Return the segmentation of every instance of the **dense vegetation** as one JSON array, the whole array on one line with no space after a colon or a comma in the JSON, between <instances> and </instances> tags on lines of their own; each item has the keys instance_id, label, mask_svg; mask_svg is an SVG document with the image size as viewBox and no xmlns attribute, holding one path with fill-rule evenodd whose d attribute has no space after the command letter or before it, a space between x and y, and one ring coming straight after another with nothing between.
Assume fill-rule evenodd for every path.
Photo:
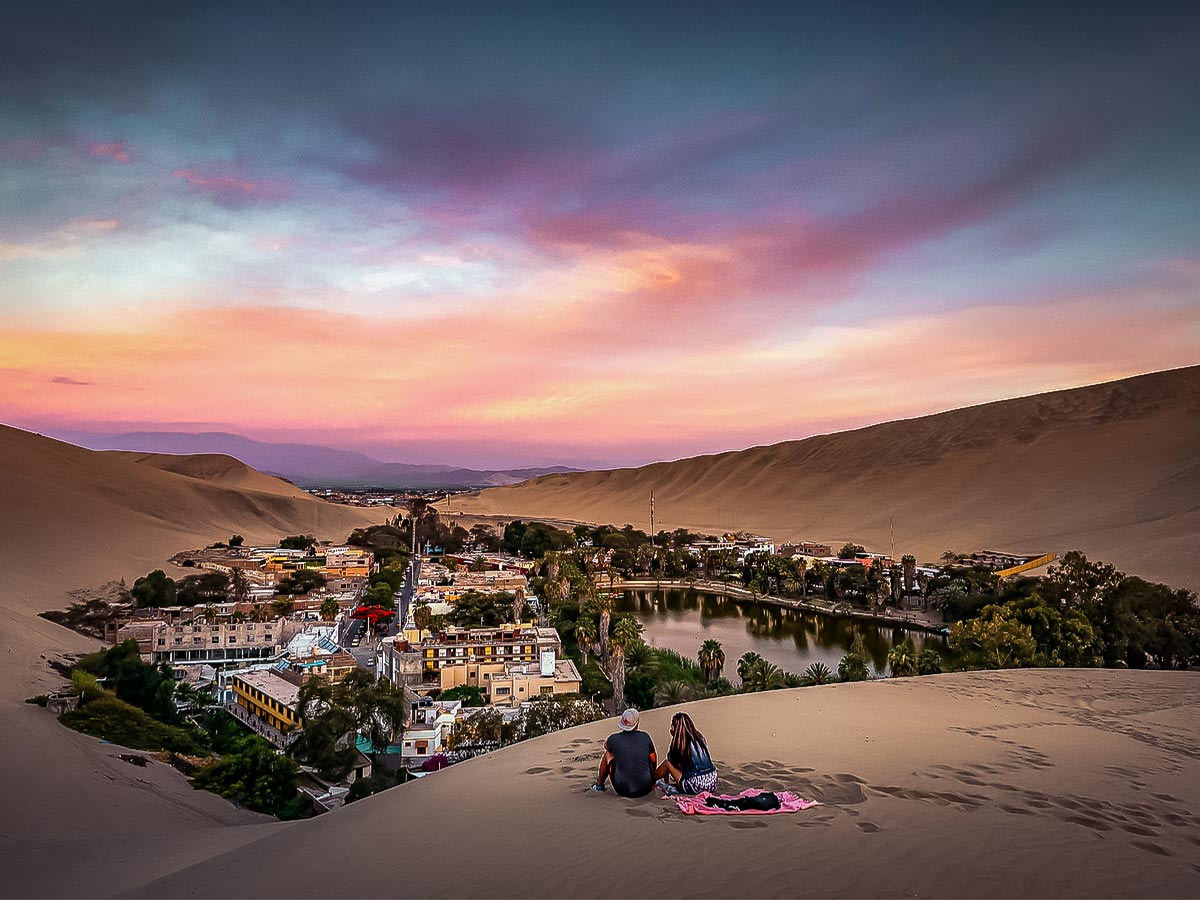
<instances>
[{"instance_id":1,"label":"dense vegetation","mask_svg":"<svg viewBox=\"0 0 1200 900\"><path fill-rule=\"evenodd\" d=\"M278 755L268 743L249 733L222 709L211 708L212 698L175 683L167 666L154 666L141 661L136 641L127 641L82 659L72 671L72 690L81 697L79 707L62 715L59 720L66 726L125 747L147 751L165 751L190 757L194 762L178 761L181 766L194 771L193 786L213 791L253 810L288 818L309 814L309 801L296 790L296 762ZM214 763L195 762L196 757L207 757L214 753L221 755Z\"/></svg>"}]
</instances>

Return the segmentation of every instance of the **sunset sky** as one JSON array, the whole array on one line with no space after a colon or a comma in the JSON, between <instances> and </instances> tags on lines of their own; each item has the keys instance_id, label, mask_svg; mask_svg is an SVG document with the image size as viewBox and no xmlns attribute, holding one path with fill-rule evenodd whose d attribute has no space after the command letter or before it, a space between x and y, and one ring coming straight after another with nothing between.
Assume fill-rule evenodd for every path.
<instances>
[{"instance_id":1,"label":"sunset sky","mask_svg":"<svg viewBox=\"0 0 1200 900\"><path fill-rule=\"evenodd\" d=\"M969 4L924 15L896 4L528 5L247 5L191 4L186 16L167 16L163 6L8 4L0 14L0 421L45 432L219 431L362 450L382 459L478 465L635 463L766 443L981 402L1200 362L1200 5L1062 7Z\"/></svg>"}]
</instances>

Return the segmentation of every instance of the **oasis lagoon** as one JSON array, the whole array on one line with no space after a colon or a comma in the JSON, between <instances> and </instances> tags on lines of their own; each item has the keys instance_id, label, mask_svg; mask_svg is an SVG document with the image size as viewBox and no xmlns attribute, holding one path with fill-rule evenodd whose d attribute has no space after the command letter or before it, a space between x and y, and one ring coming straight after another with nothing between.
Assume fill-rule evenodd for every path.
<instances>
[{"instance_id":1,"label":"oasis lagoon","mask_svg":"<svg viewBox=\"0 0 1200 900\"><path fill-rule=\"evenodd\" d=\"M694 660L702 642L713 638L721 643L726 657L724 676L737 683L736 662L743 653L753 651L789 672L800 674L813 662L822 662L835 672L843 655L848 652L856 631L862 634L868 657L867 662L877 674L885 674L887 653L895 644L910 641L917 652L929 646L944 654L947 640L941 635L903 628L889 623L830 616L763 603L735 600L691 589L625 591L616 601L617 612L633 613L644 626L644 640L653 647L671 649Z\"/></svg>"}]
</instances>

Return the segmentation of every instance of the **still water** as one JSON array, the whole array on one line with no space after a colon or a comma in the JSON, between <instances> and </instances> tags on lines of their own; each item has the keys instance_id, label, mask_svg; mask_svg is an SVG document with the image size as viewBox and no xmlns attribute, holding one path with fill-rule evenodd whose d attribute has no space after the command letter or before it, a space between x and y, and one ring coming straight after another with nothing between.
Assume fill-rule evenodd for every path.
<instances>
[{"instance_id":1,"label":"still water","mask_svg":"<svg viewBox=\"0 0 1200 900\"><path fill-rule=\"evenodd\" d=\"M672 649L694 660L702 642L711 638L721 642L727 659L723 675L737 684L736 660L751 650L790 672L800 674L813 662L822 662L835 672L842 657L849 649L856 629L862 633L868 656L868 663L877 674L886 671L886 656L891 646L909 639L918 652L926 646L945 652L945 637L871 621L831 617L787 608L728 599L698 591L674 589L670 590L625 592L617 601L617 611L634 613L645 627L643 637L650 646Z\"/></svg>"}]
</instances>

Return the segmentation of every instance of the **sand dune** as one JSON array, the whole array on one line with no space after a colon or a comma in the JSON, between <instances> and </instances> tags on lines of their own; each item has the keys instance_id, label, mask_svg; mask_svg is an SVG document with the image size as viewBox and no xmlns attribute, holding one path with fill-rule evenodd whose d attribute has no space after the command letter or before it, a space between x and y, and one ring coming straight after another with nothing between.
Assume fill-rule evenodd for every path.
<instances>
[{"instance_id":1,"label":"sand dune","mask_svg":"<svg viewBox=\"0 0 1200 900\"><path fill-rule=\"evenodd\" d=\"M781 539L804 538L840 543L852 539L888 551L894 522L896 551L935 560L944 549L967 551L988 547L1026 551L1079 549L1143 576L1200 589L1200 402L1200 366L1103 384L994 403L793 442L630 469L553 475L453 498L453 508L468 513L648 525L648 495L654 490L657 527L687 527L712 532L742 528Z\"/></svg>"},{"instance_id":2,"label":"sand dune","mask_svg":"<svg viewBox=\"0 0 1200 900\"><path fill-rule=\"evenodd\" d=\"M1200 764L1194 742L1200 731L1200 677L1194 674L1073 670L976 673L806 689L705 701L687 707L709 739L727 786L791 789L825 804L801 814L759 818L689 818L656 797L635 801L584 792L611 721L562 732L482 758L308 822L245 832L246 843L182 865L170 875L138 882L147 870L133 865L121 878L132 896L442 897L857 896L1195 896L1200 890L1195 838L1200 800ZM661 746L672 709L648 712L642 722Z\"/></svg>"},{"instance_id":3,"label":"sand dune","mask_svg":"<svg viewBox=\"0 0 1200 900\"><path fill-rule=\"evenodd\" d=\"M224 487L240 490L256 491L294 497L306 497L306 493L294 485L280 478L262 473L229 455L212 453L194 454L176 454L117 451L105 451L107 455L126 458L135 463L194 478Z\"/></svg>"},{"instance_id":4,"label":"sand dune","mask_svg":"<svg viewBox=\"0 0 1200 900\"><path fill-rule=\"evenodd\" d=\"M631 801L585 792L608 721L510 748L305 823L274 824L191 787L158 762L141 769L119 759L121 749L72 732L21 699L55 684L44 658L95 644L34 615L62 603L64 590L146 571L176 550L238 531L254 542L301 530L332 538L372 514L275 491L233 490L208 461L183 474L117 455L99 454L10 429L0 429L0 635L0 794L6 814L0 826L0 896L1195 896L1200 893L1195 834L1200 821L1200 678L1197 674L1092 670L989 672L813 688L704 701L688 707L710 739L727 787L790 788L824 804L803 814L756 819L684 818L662 799ZM1195 432L1173 399L1148 410L1137 426L1161 443L1171 416L1182 440ZM1103 433L1133 454L1137 436L1119 416ZM1195 469L1151 466L1168 487L1186 486ZM661 746L672 710L656 710L642 720ZM747 489L764 496L771 474L741 470ZM1025 446L1057 439L1050 426ZM840 455L824 450L835 473ZM977 459L974 471L996 474ZM1160 495L1165 513L1180 518Z\"/></svg>"},{"instance_id":5,"label":"sand dune","mask_svg":"<svg viewBox=\"0 0 1200 900\"><path fill-rule=\"evenodd\" d=\"M110 847L116 855L168 870L187 857L192 832L201 831L213 842L242 840L232 825L259 825L265 818L238 810L214 795L193 791L181 777L164 767L137 768L118 759L119 749L65 729L43 710L21 700L63 683L46 665L58 653L93 650L98 644L35 616L38 612L67 604L65 592L122 577L130 580L164 563L171 554L240 532L250 541L266 541L300 531L340 540L355 526L379 520L380 513L327 504L225 457L136 460L121 454L98 453L0 425L0 744L0 803L8 814L0 824L0 869L10 881L0 891L21 894L85 894L105 891L99 865L70 890L63 889L58 863L64 852L77 852L80 842ZM147 858L136 848L151 839L167 855Z\"/></svg>"}]
</instances>

